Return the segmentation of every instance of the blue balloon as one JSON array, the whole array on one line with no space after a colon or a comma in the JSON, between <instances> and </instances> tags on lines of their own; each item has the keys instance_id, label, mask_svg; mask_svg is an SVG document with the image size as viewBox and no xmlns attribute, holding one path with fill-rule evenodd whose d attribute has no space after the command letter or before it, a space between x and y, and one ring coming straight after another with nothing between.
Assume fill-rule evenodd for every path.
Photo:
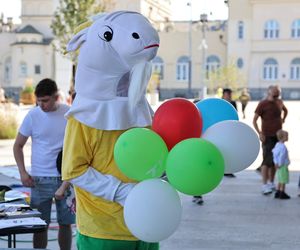
<instances>
[{"instance_id":1,"label":"blue balloon","mask_svg":"<svg viewBox=\"0 0 300 250\"><path fill-rule=\"evenodd\" d=\"M201 112L202 116L202 120L203 124L202 133L209 127L216 123L226 120L239 120L237 111L236 110L232 104L227 101L223 99L217 98L208 98L202 100L195 104L200 112Z\"/></svg>"}]
</instances>

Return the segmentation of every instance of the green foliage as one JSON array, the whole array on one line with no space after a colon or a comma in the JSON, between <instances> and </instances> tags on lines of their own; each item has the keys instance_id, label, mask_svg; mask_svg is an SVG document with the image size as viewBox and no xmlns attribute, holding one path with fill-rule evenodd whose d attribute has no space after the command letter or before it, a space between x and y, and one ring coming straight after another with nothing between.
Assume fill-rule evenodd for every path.
<instances>
[{"instance_id":1,"label":"green foliage","mask_svg":"<svg viewBox=\"0 0 300 250\"><path fill-rule=\"evenodd\" d=\"M18 125L17 116L16 117L17 110L17 106L13 104L9 103L5 103L7 104L0 104L0 139L13 139L16 137Z\"/></svg>"},{"instance_id":2,"label":"green foliage","mask_svg":"<svg viewBox=\"0 0 300 250\"><path fill-rule=\"evenodd\" d=\"M110 0L60 0L59 6L54 15L54 18L51 25L52 30L54 34L58 40L58 43L55 48L63 54L65 54L67 44L71 38L74 33L75 29L81 24L88 21L88 17L93 15L97 13L104 12L110 4ZM71 59L75 64L77 58L77 54L73 53Z\"/></svg>"},{"instance_id":3,"label":"green foliage","mask_svg":"<svg viewBox=\"0 0 300 250\"><path fill-rule=\"evenodd\" d=\"M244 87L245 85L245 78L243 74L242 74L234 63L231 63L226 66L221 67L217 70L213 72L209 72L208 85L209 90L211 93L216 91L219 88L230 88L234 91Z\"/></svg>"},{"instance_id":4,"label":"green foliage","mask_svg":"<svg viewBox=\"0 0 300 250\"><path fill-rule=\"evenodd\" d=\"M25 86L25 87L22 91L22 93L27 93L31 94L34 93L34 87L30 85L29 85Z\"/></svg>"}]
</instances>

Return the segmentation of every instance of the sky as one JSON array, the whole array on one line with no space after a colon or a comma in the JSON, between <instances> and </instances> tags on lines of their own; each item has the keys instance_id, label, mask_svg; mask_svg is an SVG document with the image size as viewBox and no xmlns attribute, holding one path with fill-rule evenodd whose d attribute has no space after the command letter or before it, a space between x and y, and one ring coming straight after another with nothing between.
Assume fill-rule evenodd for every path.
<instances>
[{"instance_id":1,"label":"sky","mask_svg":"<svg viewBox=\"0 0 300 250\"><path fill-rule=\"evenodd\" d=\"M222 19L221 20L227 19L227 8L225 4L224 5L224 0L172 0L172 9L173 15L172 20L190 20L192 15L193 20L200 20L200 14L204 13L208 14L208 20ZM4 13L5 17L13 17L14 22L20 23L19 17L21 13L21 0L0 0L0 13ZM190 7L188 4L190 1ZM122 1L118 0L116 1Z\"/></svg>"}]
</instances>

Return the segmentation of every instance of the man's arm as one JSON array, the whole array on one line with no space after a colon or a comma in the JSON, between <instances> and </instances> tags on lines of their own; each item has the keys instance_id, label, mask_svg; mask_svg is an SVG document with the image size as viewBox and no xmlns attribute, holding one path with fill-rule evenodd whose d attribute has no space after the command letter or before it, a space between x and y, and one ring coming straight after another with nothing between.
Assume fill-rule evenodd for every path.
<instances>
[{"instance_id":1,"label":"man's arm","mask_svg":"<svg viewBox=\"0 0 300 250\"><path fill-rule=\"evenodd\" d=\"M254 115L253 121L253 125L256 131L259 135L260 140L263 142L264 142L265 138L266 137L262 134L262 130L261 132L258 126L258 123L257 123L259 116L256 112Z\"/></svg>"},{"instance_id":2,"label":"man's arm","mask_svg":"<svg viewBox=\"0 0 300 250\"><path fill-rule=\"evenodd\" d=\"M21 135L23 134L18 133L13 148L14 157L18 167L21 179L23 185L27 187L31 187L34 186L33 180L26 170L24 161L24 157L23 148L26 143L28 139L28 137Z\"/></svg>"},{"instance_id":3,"label":"man's arm","mask_svg":"<svg viewBox=\"0 0 300 250\"><path fill-rule=\"evenodd\" d=\"M286 118L288 114L288 111L285 105L283 103L282 105L283 115L282 119L282 123L284 123Z\"/></svg>"},{"instance_id":4,"label":"man's arm","mask_svg":"<svg viewBox=\"0 0 300 250\"><path fill-rule=\"evenodd\" d=\"M70 183L66 181L63 181L63 182L60 187L56 190L55 194L55 198L59 200L62 200L64 197L65 192L70 185Z\"/></svg>"}]
</instances>

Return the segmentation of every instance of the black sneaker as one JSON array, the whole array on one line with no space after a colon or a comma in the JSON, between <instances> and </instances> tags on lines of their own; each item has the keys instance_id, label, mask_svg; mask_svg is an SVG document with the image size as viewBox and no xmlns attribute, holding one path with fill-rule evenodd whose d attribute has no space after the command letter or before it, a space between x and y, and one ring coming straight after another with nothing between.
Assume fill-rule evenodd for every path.
<instances>
[{"instance_id":1,"label":"black sneaker","mask_svg":"<svg viewBox=\"0 0 300 250\"><path fill-rule=\"evenodd\" d=\"M275 193L274 197L275 199L279 199L280 197L281 191L277 190Z\"/></svg>"},{"instance_id":2,"label":"black sneaker","mask_svg":"<svg viewBox=\"0 0 300 250\"><path fill-rule=\"evenodd\" d=\"M204 202L202 196L194 196L193 200L192 201L197 204L200 205L202 205Z\"/></svg>"},{"instance_id":3,"label":"black sneaker","mask_svg":"<svg viewBox=\"0 0 300 250\"><path fill-rule=\"evenodd\" d=\"M232 178L236 177L234 174L230 173L226 174L224 174L224 176Z\"/></svg>"},{"instance_id":4,"label":"black sneaker","mask_svg":"<svg viewBox=\"0 0 300 250\"><path fill-rule=\"evenodd\" d=\"M290 196L288 195L283 191L282 193L281 191L280 198L281 199L290 199Z\"/></svg>"}]
</instances>

